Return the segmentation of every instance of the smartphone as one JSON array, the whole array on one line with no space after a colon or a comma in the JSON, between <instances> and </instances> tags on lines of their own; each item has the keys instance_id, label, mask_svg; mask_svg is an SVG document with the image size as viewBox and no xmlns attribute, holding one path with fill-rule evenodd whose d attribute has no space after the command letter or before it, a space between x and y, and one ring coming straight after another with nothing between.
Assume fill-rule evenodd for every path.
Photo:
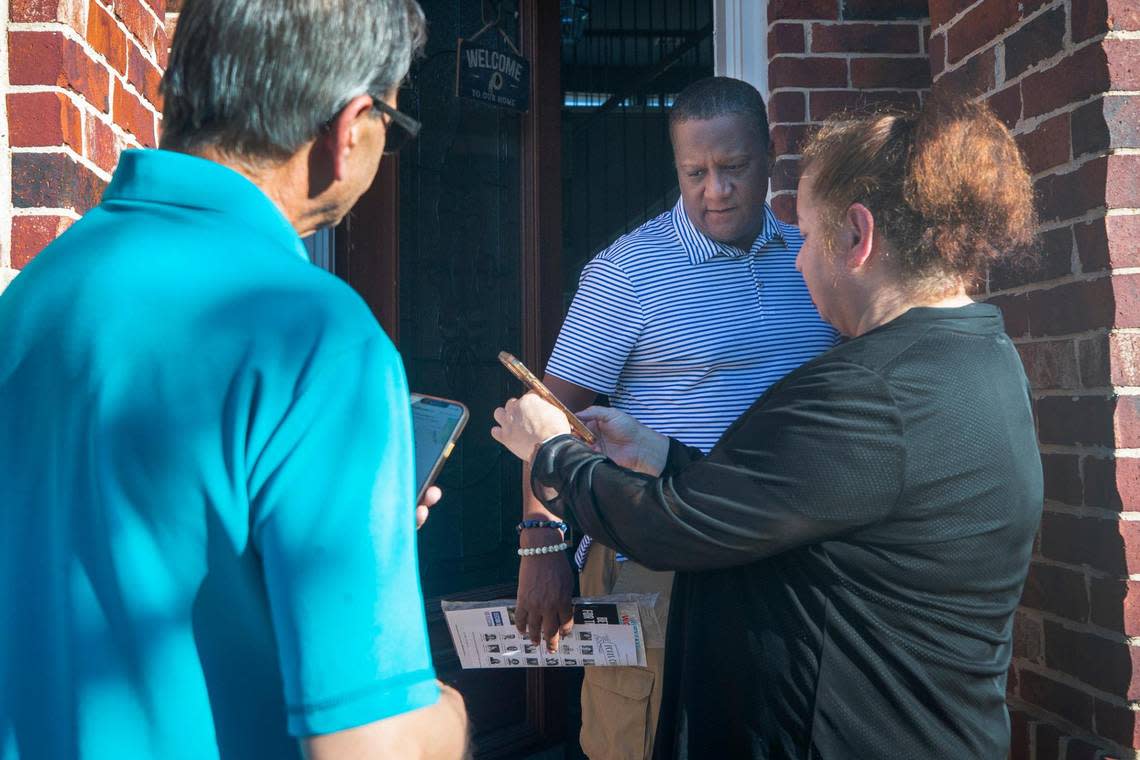
<instances>
[{"instance_id":1,"label":"smartphone","mask_svg":"<svg viewBox=\"0 0 1140 760\"><path fill-rule=\"evenodd\" d=\"M468 408L461 402L412 392L411 397L412 420L415 449L415 468L417 495L416 504L420 504L428 487L433 483L452 451L469 418Z\"/></svg>"},{"instance_id":2,"label":"smartphone","mask_svg":"<svg viewBox=\"0 0 1140 760\"><path fill-rule=\"evenodd\" d=\"M558 399L524 364L511 354L502 350L497 356L500 362L532 391L541 398L557 408L565 414L571 426L573 433L590 445L596 443L596 437L577 416Z\"/></svg>"}]
</instances>

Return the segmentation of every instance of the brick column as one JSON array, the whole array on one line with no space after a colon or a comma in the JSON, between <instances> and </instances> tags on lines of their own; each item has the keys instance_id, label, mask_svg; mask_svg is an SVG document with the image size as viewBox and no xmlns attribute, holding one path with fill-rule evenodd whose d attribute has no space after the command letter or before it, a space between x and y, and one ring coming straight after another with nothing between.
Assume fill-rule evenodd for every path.
<instances>
[{"instance_id":1,"label":"brick column","mask_svg":"<svg viewBox=\"0 0 1140 760\"><path fill-rule=\"evenodd\" d=\"M69 225L96 204L124 148L156 145L160 108L159 84L169 48L165 24L165 0L8 0L6 116L11 154L11 196L0 205L0 224L9 232L11 243L0 260L0 266L18 270Z\"/></svg>"},{"instance_id":2,"label":"brick column","mask_svg":"<svg viewBox=\"0 0 1140 760\"><path fill-rule=\"evenodd\" d=\"M810 126L839 111L874 103L916 105L931 83L927 51L928 23L927 0L768 0L769 87L771 92L769 106L773 145L777 157L772 176L773 208L783 221L794 222L794 201L801 143Z\"/></svg>"},{"instance_id":3,"label":"brick column","mask_svg":"<svg viewBox=\"0 0 1140 760\"><path fill-rule=\"evenodd\" d=\"M1138 738L1136 711L1140 697L1140 651L1131 639L1140 634L1140 404L1140 253L1140 32L1140 10L1132 0L930 0L932 27L930 47L935 89L947 87L984 97L1017 136L1038 190L1043 234L1039 266L1032 272L991 271L983 296L1002 307L1032 383L1046 480L1046 512L1014 631L1014 659L1009 678L1014 758L1132 757Z\"/></svg>"},{"instance_id":4,"label":"brick column","mask_svg":"<svg viewBox=\"0 0 1140 760\"><path fill-rule=\"evenodd\" d=\"M0 97L0 209L9 209L11 205L11 163L9 149L9 136L6 100ZM0 291L1 293L17 272L11 266L11 245L10 224L5 220L0 220ZM8 46L7 33L0 36L0 92L6 92L8 88ZM0 19L7 19L9 14L8 0L0 0Z\"/></svg>"}]
</instances>

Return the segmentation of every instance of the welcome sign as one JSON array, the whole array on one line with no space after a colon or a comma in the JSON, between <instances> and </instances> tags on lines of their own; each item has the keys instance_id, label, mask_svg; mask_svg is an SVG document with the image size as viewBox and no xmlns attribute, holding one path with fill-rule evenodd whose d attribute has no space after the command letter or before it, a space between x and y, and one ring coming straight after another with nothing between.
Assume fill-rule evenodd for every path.
<instances>
[{"instance_id":1,"label":"welcome sign","mask_svg":"<svg viewBox=\"0 0 1140 760\"><path fill-rule=\"evenodd\" d=\"M459 39L458 44L457 59L456 96L478 100L485 103L524 112L529 109L530 75L530 64L523 56L476 43L472 40Z\"/></svg>"}]
</instances>

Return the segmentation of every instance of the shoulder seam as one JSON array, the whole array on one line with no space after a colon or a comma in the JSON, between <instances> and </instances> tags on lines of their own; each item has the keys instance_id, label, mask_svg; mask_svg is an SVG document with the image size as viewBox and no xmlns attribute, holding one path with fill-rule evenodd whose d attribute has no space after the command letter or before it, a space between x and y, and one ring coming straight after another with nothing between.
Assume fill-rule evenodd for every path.
<instances>
[{"instance_id":1,"label":"shoulder seam","mask_svg":"<svg viewBox=\"0 0 1140 760\"><path fill-rule=\"evenodd\" d=\"M329 353L322 361L323 366L318 369L315 373L294 389L292 400L295 401L303 395L316 380L328 370L328 365L335 363L345 356L363 349L369 345L378 342L383 334L383 332L371 334L355 340Z\"/></svg>"},{"instance_id":2,"label":"shoulder seam","mask_svg":"<svg viewBox=\"0 0 1140 760\"><path fill-rule=\"evenodd\" d=\"M620 263L608 258L601 258L601 253L599 256L589 262L588 266L597 262L607 264L622 275L628 284L633 294L639 315L639 327L638 332L639 338L643 331L645 319L644 315L645 311L637 287L629 273L624 269Z\"/></svg>"},{"instance_id":3,"label":"shoulder seam","mask_svg":"<svg viewBox=\"0 0 1140 760\"><path fill-rule=\"evenodd\" d=\"M898 421L899 433L904 442L908 434L906 422L892 387L882 371L846 358L840 358L831 363L837 366L844 365L855 368L871 376L878 381L886 392L890 400ZM901 448L901 461L899 466L900 470L898 474L899 489L889 510L880 518L880 522L895 514L899 507L906 488L906 476L908 460L907 448L904 444ZM798 370L786 377L785 382L800 371ZM816 362L810 362L800 367L803 369Z\"/></svg>"}]
</instances>

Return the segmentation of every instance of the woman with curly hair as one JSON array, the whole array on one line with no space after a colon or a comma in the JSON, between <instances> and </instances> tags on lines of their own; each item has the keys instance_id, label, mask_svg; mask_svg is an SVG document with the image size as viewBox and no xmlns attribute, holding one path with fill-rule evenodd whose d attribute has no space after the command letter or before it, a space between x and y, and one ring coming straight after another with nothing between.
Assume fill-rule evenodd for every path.
<instances>
[{"instance_id":1,"label":"woman with curly hair","mask_svg":"<svg viewBox=\"0 0 1140 760\"><path fill-rule=\"evenodd\" d=\"M1030 178L1009 132L982 104L932 99L923 111L829 122L805 146L797 216L805 241L797 262L820 313L850 339L785 377L739 418L707 456L644 428L616 410L590 409L581 415L603 440L597 451L570 435L566 417L534 396L510 401L496 415L495 437L532 465L532 485L553 511L599 540L651 568L676 570L657 756L682 758L1005 757L1010 741L1005 691L1013 618L1025 579L1044 498L1027 378L996 307L971 301L971 286L991 265L1027 256L1036 227Z\"/></svg>"}]
</instances>

